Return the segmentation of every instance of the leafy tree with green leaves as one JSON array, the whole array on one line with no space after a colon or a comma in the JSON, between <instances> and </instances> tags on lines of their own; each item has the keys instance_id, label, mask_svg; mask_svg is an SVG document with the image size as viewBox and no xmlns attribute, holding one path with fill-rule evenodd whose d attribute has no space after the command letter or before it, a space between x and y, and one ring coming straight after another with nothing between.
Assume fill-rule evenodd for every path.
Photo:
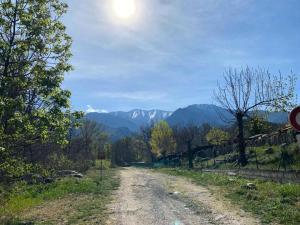
<instances>
[{"instance_id":1,"label":"leafy tree with green leaves","mask_svg":"<svg viewBox=\"0 0 300 225\"><path fill-rule=\"evenodd\" d=\"M207 133L206 138L208 142L209 143L215 145L220 145L226 142L230 139L230 134L227 132L222 130L222 129L217 128L213 128Z\"/></svg>"},{"instance_id":2,"label":"leafy tree with green leaves","mask_svg":"<svg viewBox=\"0 0 300 225\"><path fill-rule=\"evenodd\" d=\"M248 129L248 131L250 135L255 135L260 134L267 133L271 130L271 126L269 122L265 120L262 116L261 116L256 115L252 117L246 122L246 126Z\"/></svg>"},{"instance_id":3,"label":"leafy tree with green leaves","mask_svg":"<svg viewBox=\"0 0 300 225\"><path fill-rule=\"evenodd\" d=\"M67 5L59 0L0 0L0 120L1 122L0 129L4 136L2 145L7 148L14 149L23 148L35 142L51 140L62 144L66 143L66 136L70 123L70 116L69 104L70 92L61 88L65 73L71 70L71 66L68 62L71 56L70 48L72 42L70 37L66 33L66 27L61 23L61 18L67 9ZM80 114L74 114L75 118Z\"/></svg>"},{"instance_id":4,"label":"leafy tree with green leaves","mask_svg":"<svg viewBox=\"0 0 300 225\"><path fill-rule=\"evenodd\" d=\"M61 86L65 73L71 70L71 66L68 62L71 56L70 49L72 40L66 33L66 28L60 20L67 9L67 5L59 0L45 0L41 1L35 0L0 0L0 100L0 113L1 129L4 135L4 143L5 147L17 147L29 145L37 141L45 141L50 139L62 143L66 143L66 135L70 122L69 100L70 96L70 92L61 88Z\"/></svg>"},{"instance_id":5,"label":"leafy tree with green leaves","mask_svg":"<svg viewBox=\"0 0 300 225\"><path fill-rule=\"evenodd\" d=\"M151 138L150 142L153 154L157 156L165 156L168 154L173 153L176 149L176 143L173 136L173 132L166 121L161 121L154 126L151 133Z\"/></svg>"}]
</instances>

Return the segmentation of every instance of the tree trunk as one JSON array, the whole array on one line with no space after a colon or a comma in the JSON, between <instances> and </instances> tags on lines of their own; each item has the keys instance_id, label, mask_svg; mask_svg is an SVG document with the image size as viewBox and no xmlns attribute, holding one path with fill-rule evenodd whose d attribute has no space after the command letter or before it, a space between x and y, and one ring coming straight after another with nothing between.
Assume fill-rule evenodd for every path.
<instances>
[{"instance_id":1,"label":"tree trunk","mask_svg":"<svg viewBox=\"0 0 300 225\"><path fill-rule=\"evenodd\" d=\"M148 152L150 157L151 163L154 163L154 159L155 161L154 155L151 150L151 146L149 142L147 141L146 140L146 144L147 150Z\"/></svg>"},{"instance_id":2,"label":"tree trunk","mask_svg":"<svg viewBox=\"0 0 300 225\"><path fill-rule=\"evenodd\" d=\"M164 166L168 165L167 164L166 152L164 152L162 153Z\"/></svg>"},{"instance_id":3,"label":"tree trunk","mask_svg":"<svg viewBox=\"0 0 300 225\"><path fill-rule=\"evenodd\" d=\"M239 157L239 163L241 166L245 166L247 164L247 160L245 150L246 148L244 136L244 126L243 115L241 114L237 114L236 119L237 117L238 129L238 139Z\"/></svg>"},{"instance_id":4,"label":"tree trunk","mask_svg":"<svg viewBox=\"0 0 300 225\"><path fill-rule=\"evenodd\" d=\"M193 156L191 146L191 141L189 141L187 142L188 148L188 155L189 165L189 169L192 169L193 167Z\"/></svg>"}]
</instances>

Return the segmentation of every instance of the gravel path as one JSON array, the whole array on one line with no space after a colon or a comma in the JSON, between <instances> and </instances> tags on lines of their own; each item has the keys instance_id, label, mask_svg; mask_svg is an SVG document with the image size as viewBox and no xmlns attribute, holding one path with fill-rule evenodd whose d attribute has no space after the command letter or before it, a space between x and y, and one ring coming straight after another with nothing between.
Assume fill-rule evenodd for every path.
<instances>
[{"instance_id":1,"label":"gravel path","mask_svg":"<svg viewBox=\"0 0 300 225\"><path fill-rule=\"evenodd\" d=\"M231 206L230 203L215 199L207 189L195 185L183 178L169 176L164 174L154 173L149 170L130 168L126 168L121 170L120 174L121 178L121 185L115 196L115 202L110 206L111 214L108 224L121 225L183 225L208 225L212 224L241 225L256 225L260 223L257 220L244 212Z\"/></svg>"}]
</instances>

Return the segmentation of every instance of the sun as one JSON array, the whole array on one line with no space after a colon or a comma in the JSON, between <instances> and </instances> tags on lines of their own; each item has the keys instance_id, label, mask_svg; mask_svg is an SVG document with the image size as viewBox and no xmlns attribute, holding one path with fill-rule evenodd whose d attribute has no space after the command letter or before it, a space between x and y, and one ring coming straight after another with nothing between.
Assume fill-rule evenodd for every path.
<instances>
[{"instance_id":1,"label":"sun","mask_svg":"<svg viewBox=\"0 0 300 225\"><path fill-rule=\"evenodd\" d=\"M114 12L116 15L118 17L122 19L128 19L134 15L136 11L136 5L135 0L113 0L113 6Z\"/></svg>"}]
</instances>

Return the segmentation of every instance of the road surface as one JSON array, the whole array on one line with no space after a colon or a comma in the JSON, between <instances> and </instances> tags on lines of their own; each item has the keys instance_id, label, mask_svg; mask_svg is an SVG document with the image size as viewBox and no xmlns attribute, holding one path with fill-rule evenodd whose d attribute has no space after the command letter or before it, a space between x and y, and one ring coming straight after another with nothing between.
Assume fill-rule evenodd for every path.
<instances>
[{"instance_id":1,"label":"road surface","mask_svg":"<svg viewBox=\"0 0 300 225\"><path fill-rule=\"evenodd\" d=\"M260 224L258 220L241 210L232 205L217 194L211 194L209 190L203 187L194 184L186 179L153 172L151 170L131 168L125 168L120 171L121 185L115 196L114 201L110 207L110 217L106 224L117 225L209 225L214 224L237 225L255 225Z\"/></svg>"}]
</instances>

